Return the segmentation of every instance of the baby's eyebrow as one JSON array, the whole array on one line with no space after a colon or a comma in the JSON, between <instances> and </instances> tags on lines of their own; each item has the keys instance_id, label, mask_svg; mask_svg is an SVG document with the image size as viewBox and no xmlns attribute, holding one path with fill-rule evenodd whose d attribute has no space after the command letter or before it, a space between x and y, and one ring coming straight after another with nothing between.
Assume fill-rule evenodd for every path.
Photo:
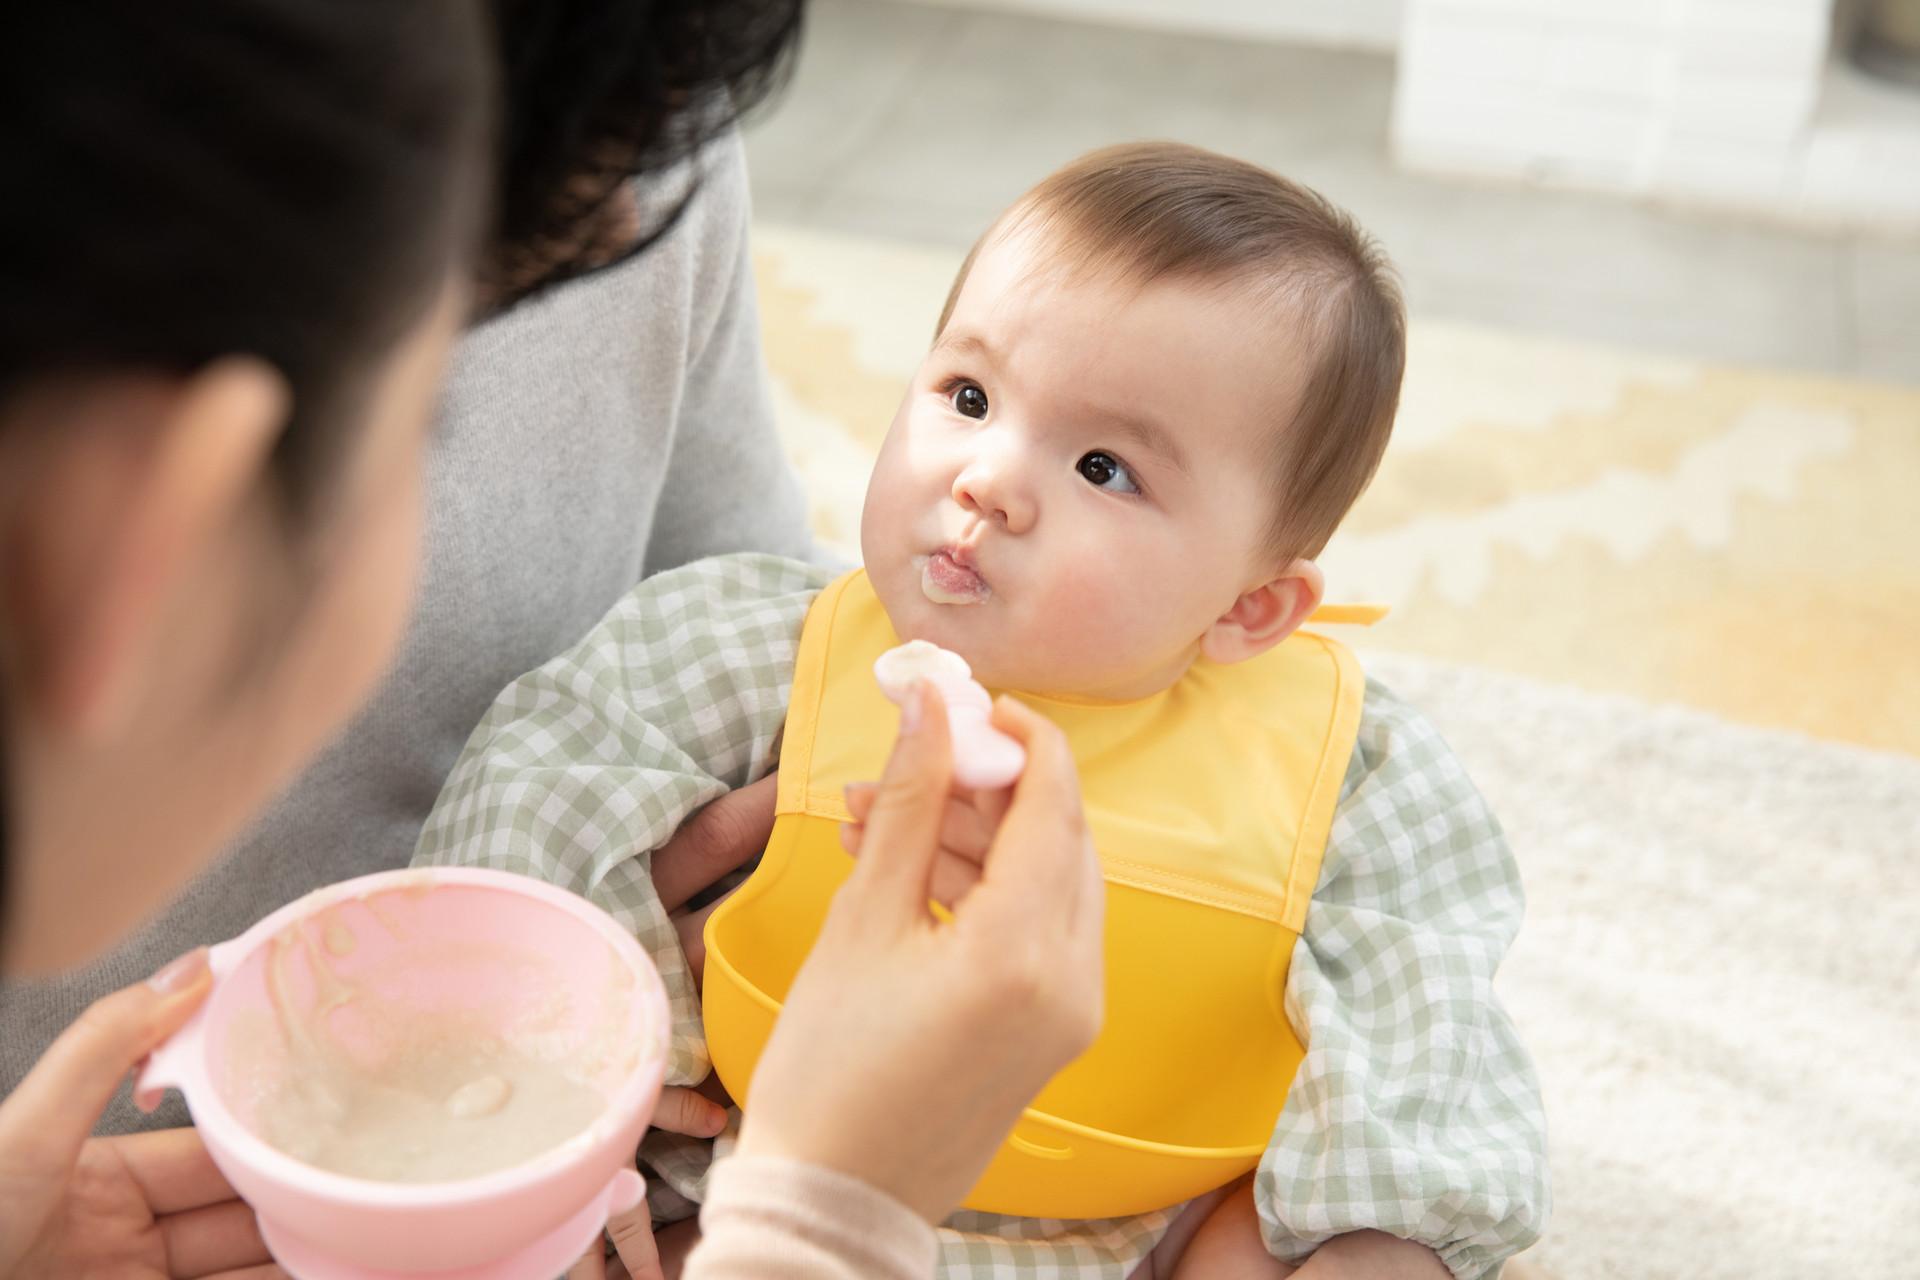
<instances>
[{"instance_id":1,"label":"baby's eyebrow","mask_svg":"<svg viewBox=\"0 0 1920 1280\"><path fill-rule=\"evenodd\" d=\"M1100 408L1098 415L1122 434L1142 447L1158 455L1183 476L1192 477L1189 462L1174 433L1150 418L1127 412Z\"/></svg>"},{"instance_id":2,"label":"baby's eyebrow","mask_svg":"<svg viewBox=\"0 0 1920 1280\"><path fill-rule=\"evenodd\" d=\"M998 364L996 352L984 339L972 334L958 333L950 329L941 335L933 348L934 352L976 357L993 364Z\"/></svg>"}]
</instances>

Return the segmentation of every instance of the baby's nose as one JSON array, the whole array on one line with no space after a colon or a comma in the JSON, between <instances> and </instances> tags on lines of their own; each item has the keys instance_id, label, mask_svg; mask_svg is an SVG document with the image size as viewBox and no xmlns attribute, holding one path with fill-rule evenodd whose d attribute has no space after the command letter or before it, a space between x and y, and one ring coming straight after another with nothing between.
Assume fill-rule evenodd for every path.
<instances>
[{"instance_id":1,"label":"baby's nose","mask_svg":"<svg viewBox=\"0 0 1920 1280\"><path fill-rule=\"evenodd\" d=\"M1011 533L1023 533L1032 527L1036 513L1030 494L1009 465L980 462L961 470L953 487L953 497L962 507L998 524Z\"/></svg>"}]
</instances>

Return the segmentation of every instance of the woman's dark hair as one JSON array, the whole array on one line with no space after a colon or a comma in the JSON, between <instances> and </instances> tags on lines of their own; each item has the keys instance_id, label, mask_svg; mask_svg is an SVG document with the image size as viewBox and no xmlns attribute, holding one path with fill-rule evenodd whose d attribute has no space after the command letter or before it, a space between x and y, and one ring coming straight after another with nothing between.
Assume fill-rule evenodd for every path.
<instances>
[{"instance_id":1,"label":"woman's dark hair","mask_svg":"<svg viewBox=\"0 0 1920 1280\"><path fill-rule=\"evenodd\" d=\"M7 179L0 207L0 409L27 387L108 372L186 373L223 354L255 354L278 368L292 388L292 412L274 457L295 520L330 489L326 478L389 351L428 314L454 270L467 270L487 213L489 144L496 91L489 25L477 0L60 0L13 7L0 37L0 159ZM0 855L4 854L6 805L0 796Z\"/></svg>"},{"instance_id":2,"label":"woman's dark hair","mask_svg":"<svg viewBox=\"0 0 1920 1280\"><path fill-rule=\"evenodd\" d=\"M32 380L111 369L186 372L223 353L257 354L282 371L293 390L293 416L280 450L288 475L306 483L389 351L432 307L452 269L467 262L485 215L487 146L495 89L487 22L472 0L66 0L17 7L0 39L0 130L9 194L0 209L0 400Z\"/></svg>"},{"instance_id":3,"label":"woman's dark hair","mask_svg":"<svg viewBox=\"0 0 1920 1280\"><path fill-rule=\"evenodd\" d=\"M670 229L698 185L691 165L677 200L609 252L588 231L633 176L672 169L769 97L785 78L798 44L804 0L491 0L501 57L504 94L497 216L482 267L482 296L499 306L638 253Z\"/></svg>"}]
</instances>

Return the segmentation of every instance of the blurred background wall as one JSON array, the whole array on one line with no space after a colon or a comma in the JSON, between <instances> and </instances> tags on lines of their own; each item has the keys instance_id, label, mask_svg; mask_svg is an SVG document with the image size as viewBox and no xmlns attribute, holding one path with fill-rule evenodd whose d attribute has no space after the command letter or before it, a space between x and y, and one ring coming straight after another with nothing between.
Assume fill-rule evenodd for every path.
<instances>
[{"instance_id":1,"label":"blurred background wall","mask_svg":"<svg viewBox=\"0 0 1920 1280\"><path fill-rule=\"evenodd\" d=\"M1849 58L1860 10L1826 0L1006 0L955 7L899 0L837 0L818 6L795 88L751 140L760 209L779 222L953 244L970 241L991 214L1048 169L1089 147L1126 136L1173 136L1232 151L1324 188L1383 236L1404 269L1415 311L1753 363L1920 380L1920 91L1860 72Z\"/></svg>"}]
</instances>

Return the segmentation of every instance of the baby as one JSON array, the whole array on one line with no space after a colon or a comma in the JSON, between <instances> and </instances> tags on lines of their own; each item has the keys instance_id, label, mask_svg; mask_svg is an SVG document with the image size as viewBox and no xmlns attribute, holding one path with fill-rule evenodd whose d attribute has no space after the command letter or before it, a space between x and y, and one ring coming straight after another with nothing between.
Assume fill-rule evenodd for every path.
<instances>
[{"instance_id":1,"label":"baby","mask_svg":"<svg viewBox=\"0 0 1920 1280\"><path fill-rule=\"evenodd\" d=\"M501 866L567 885L615 913L648 946L668 984L677 1021L670 1083L695 1084L709 1073L696 980L649 878L649 857L695 809L779 767L783 805L832 776L823 758L883 758L891 722L835 713L835 680L883 646L918 638L959 653L987 688L1015 693L1068 728L1111 887L1109 1024L1147 1006L1118 957L1151 953L1155 973L1206 977L1170 1018L1221 1019L1211 989L1247 994L1249 1011L1197 1038L1273 1054L1232 1065L1176 1058L1184 1080L1141 1068L1138 1087L1201 1095L1231 1084L1265 1108L1257 1171L1201 1201L1097 1220L957 1213L942 1233L941 1275L1283 1275L1335 1239L1322 1269L1377 1231L1425 1245L1458 1277L1486 1276L1539 1236L1549 1206L1542 1106L1531 1065L1491 987L1520 919L1522 891L1497 824L1429 722L1358 670L1340 645L1300 631L1324 593L1315 557L1371 478L1392 428L1404 360L1404 313L1385 258L1345 215L1316 194L1253 166L1186 146L1140 143L1093 153L1048 178L999 218L968 256L878 457L862 517L863 572L842 578L805 564L749 554L704 561L645 580L580 645L509 686L469 741L422 835L415 863ZM1180 922L1178 899L1218 908L1219 933L1280 938L1274 964L1215 976L1203 967L1214 925L1164 940L1129 935L1144 920ZM657 1133L643 1151L660 1179L697 1200L707 1146ZM809 813L857 818L834 799Z\"/></svg>"}]
</instances>

